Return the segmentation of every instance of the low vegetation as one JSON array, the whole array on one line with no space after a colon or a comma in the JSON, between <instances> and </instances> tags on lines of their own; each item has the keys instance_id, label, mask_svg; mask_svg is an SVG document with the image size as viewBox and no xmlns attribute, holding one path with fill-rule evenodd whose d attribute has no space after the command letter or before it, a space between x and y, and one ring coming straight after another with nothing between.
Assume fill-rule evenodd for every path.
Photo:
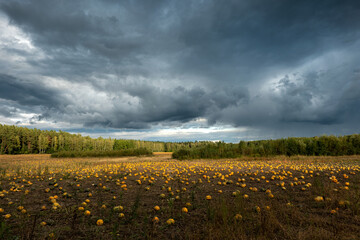
<instances>
[{"instance_id":1,"label":"low vegetation","mask_svg":"<svg viewBox=\"0 0 360 240\"><path fill-rule=\"evenodd\" d=\"M50 154L52 158L76 158L95 157L114 157L135 156L142 156L146 155L149 156L153 154L150 150L143 148L140 148L136 149L115 150L109 151L62 151Z\"/></svg>"}]
</instances>

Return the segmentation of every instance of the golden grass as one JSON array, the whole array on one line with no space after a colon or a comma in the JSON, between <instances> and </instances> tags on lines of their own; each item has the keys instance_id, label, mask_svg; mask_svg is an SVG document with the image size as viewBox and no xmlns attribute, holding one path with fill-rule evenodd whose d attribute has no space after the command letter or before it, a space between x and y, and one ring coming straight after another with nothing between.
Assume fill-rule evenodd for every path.
<instances>
[{"instance_id":1,"label":"golden grass","mask_svg":"<svg viewBox=\"0 0 360 240\"><path fill-rule=\"evenodd\" d=\"M52 159L47 155L18 155L8 156L0 155L0 239L356 239L360 230L360 156L332 157L285 157L179 161L171 159L171 153L160 153L150 157Z\"/></svg>"},{"instance_id":2,"label":"golden grass","mask_svg":"<svg viewBox=\"0 0 360 240\"><path fill-rule=\"evenodd\" d=\"M153 152L154 155L172 155L172 152Z\"/></svg>"}]
</instances>

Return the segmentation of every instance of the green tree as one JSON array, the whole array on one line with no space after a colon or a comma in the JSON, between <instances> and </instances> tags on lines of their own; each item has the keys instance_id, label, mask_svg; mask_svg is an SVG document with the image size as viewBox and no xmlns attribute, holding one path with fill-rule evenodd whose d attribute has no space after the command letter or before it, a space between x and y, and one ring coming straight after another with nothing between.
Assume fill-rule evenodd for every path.
<instances>
[{"instance_id":1,"label":"green tree","mask_svg":"<svg viewBox=\"0 0 360 240\"><path fill-rule=\"evenodd\" d=\"M38 143L39 154L40 153L45 153L49 145L48 137L45 135L41 133L39 136Z\"/></svg>"}]
</instances>

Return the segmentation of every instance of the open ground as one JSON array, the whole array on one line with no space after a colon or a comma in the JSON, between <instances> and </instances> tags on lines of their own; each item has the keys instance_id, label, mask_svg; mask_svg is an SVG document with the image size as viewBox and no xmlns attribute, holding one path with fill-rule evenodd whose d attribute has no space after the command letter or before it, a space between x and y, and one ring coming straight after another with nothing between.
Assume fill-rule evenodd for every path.
<instances>
[{"instance_id":1,"label":"open ground","mask_svg":"<svg viewBox=\"0 0 360 240\"><path fill-rule=\"evenodd\" d=\"M151 157L51 159L49 155L0 155L0 209L1 215L0 238L7 239L360 239L360 156L332 157L283 157L180 161L171 159L171 154L163 153L156 153Z\"/></svg>"}]
</instances>

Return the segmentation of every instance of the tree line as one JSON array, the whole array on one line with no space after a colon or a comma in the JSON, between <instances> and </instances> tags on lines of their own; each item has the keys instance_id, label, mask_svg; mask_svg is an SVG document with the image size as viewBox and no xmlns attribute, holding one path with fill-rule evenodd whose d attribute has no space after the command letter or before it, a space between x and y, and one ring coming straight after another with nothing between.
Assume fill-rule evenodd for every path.
<instances>
[{"instance_id":1,"label":"tree line","mask_svg":"<svg viewBox=\"0 0 360 240\"><path fill-rule=\"evenodd\" d=\"M46 153L52 153L68 151L76 152L87 151L105 152L130 149L146 149L153 152L172 152L181 149L191 149L207 143L208 142L183 142L179 143L173 142L161 142L123 139L101 138L92 138L88 136L83 136L79 134L71 134L67 132L61 131L32 129L24 127L20 127L11 125L4 125L0 124L0 154L23 154Z\"/></svg>"},{"instance_id":2,"label":"tree line","mask_svg":"<svg viewBox=\"0 0 360 240\"><path fill-rule=\"evenodd\" d=\"M187 142L167 142L135 140L104 138L92 138L88 136L83 136L79 134L72 134L62 131L32 129L10 125L4 125L0 124L0 154L22 154L45 153L56 153L61 152L60 156L66 152L101 152L100 155L106 152L136 149L145 149L152 152L174 152L173 157L179 159L212 158L231 158L245 156L269 156L284 155L291 156L295 155L324 156L351 155L360 154L360 135L356 134L344 136L322 136L318 137L286 138L273 140L241 141L235 144L231 143L203 141Z\"/></svg>"},{"instance_id":3,"label":"tree line","mask_svg":"<svg viewBox=\"0 0 360 240\"><path fill-rule=\"evenodd\" d=\"M261 157L282 155L291 156L297 155L316 156L329 156L352 155L360 154L360 134L352 134L354 135L340 136L330 136L290 138L286 138L273 140L241 141L237 144L220 142L216 143L207 143L206 145L191 149L181 149L173 153L173 157L179 159L189 159L212 158L233 158L245 156Z\"/></svg>"}]
</instances>

